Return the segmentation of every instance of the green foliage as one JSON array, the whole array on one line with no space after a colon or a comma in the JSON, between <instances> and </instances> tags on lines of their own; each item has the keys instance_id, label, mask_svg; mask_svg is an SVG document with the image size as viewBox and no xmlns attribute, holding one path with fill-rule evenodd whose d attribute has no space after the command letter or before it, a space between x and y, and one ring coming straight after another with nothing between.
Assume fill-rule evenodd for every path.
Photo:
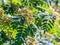
<instances>
[{"instance_id":1,"label":"green foliage","mask_svg":"<svg viewBox=\"0 0 60 45\"><path fill-rule=\"evenodd\" d=\"M60 28L58 26L54 26L50 31L50 33L51 33L57 37L55 38L59 38L60 36L59 32L60 33L59 29L60 31Z\"/></svg>"},{"instance_id":2,"label":"green foliage","mask_svg":"<svg viewBox=\"0 0 60 45\"><path fill-rule=\"evenodd\" d=\"M44 1L41 0L30 0L28 1L28 0L18 0L17 2L16 0L9 0L11 2L7 4L5 4L1 6L4 10L6 15L5 15L6 16L5 18L3 17L3 19L1 18L0 19L2 19L2 20L0 20L1 22L4 22L2 24L0 24L0 30L2 31L0 33L1 33L1 36L0 39L3 39L0 41L1 43L0 44L2 45L3 44L6 43L7 41L9 41L9 45L22 45L23 43L26 43L26 38L28 36L34 37L35 36L36 28L33 25L33 23L36 24L38 26L38 28L40 28L41 30L45 30L46 31L46 30L50 30L54 25L53 23L55 22L55 17L46 12L46 9L48 8L47 3L44 2ZM19 12L18 14L18 10L21 9L22 11ZM23 10L23 7L25 9L27 7L27 9L26 10ZM9 17L7 15L10 14L11 17ZM10 19L11 18L10 22L8 19ZM13 43L11 42L12 39ZM32 12L33 14L30 13ZM17 3L15 4L15 2ZM30 10L28 10L29 8ZM7 19L7 17L9 18ZM19 1L21 1L19 2ZM20 4L18 5L18 4ZM31 12L30 11L31 10ZM40 11L42 11L40 12ZM19 13L21 13L19 14ZM34 22L34 21L36 21ZM28 24L26 25L26 24ZM5 36L3 37L3 36ZM26 10L27 10L27 11ZM6 19L5 19L6 18ZM8 20L8 21L7 20Z\"/></svg>"},{"instance_id":3,"label":"green foliage","mask_svg":"<svg viewBox=\"0 0 60 45\"><path fill-rule=\"evenodd\" d=\"M39 12L36 16L36 21L35 22L37 26L43 30L50 30L53 26L56 18L54 17L56 16L51 15L46 12Z\"/></svg>"},{"instance_id":4,"label":"green foliage","mask_svg":"<svg viewBox=\"0 0 60 45\"><path fill-rule=\"evenodd\" d=\"M6 4L2 5L2 7L5 11L6 14L11 14L12 15L16 14L19 8L18 4L12 4L14 3L10 4Z\"/></svg>"}]
</instances>

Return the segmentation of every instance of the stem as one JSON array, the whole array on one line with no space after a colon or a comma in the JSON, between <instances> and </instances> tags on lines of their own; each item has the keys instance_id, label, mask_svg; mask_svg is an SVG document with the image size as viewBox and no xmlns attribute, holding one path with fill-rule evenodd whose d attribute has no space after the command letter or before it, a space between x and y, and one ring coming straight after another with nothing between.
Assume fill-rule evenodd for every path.
<instances>
[{"instance_id":1,"label":"stem","mask_svg":"<svg viewBox=\"0 0 60 45\"><path fill-rule=\"evenodd\" d=\"M33 26L38 30L40 29L33 23Z\"/></svg>"}]
</instances>

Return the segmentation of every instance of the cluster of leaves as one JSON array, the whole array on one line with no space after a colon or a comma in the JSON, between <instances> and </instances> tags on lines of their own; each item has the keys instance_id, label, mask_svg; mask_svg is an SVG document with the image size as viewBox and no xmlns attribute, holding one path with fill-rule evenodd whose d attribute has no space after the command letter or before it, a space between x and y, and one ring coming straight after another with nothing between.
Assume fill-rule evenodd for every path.
<instances>
[{"instance_id":1,"label":"cluster of leaves","mask_svg":"<svg viewBox=\"0 0 60 45\"><path fill-rule=\"evenodd\" d=\"M34 11L38 11L38 10L45 11L49 10L47 8L49 8L49 5L45 1L42 0L34 0L33 2L32 0L19 0L17 1L17 0L9 0L7 1L8 4L5 4L2 2L3 4L1 6L3 7L4 10L5 10L5 13L10 13L12 15L12 14L14 15L13 13L17 13L18 8L25 8L25 7L28 7L31 8L32 10L34 10ZM37 9L35 10L35 9ZM4 4L4 5L3 4ZM35 12L36 13L36 12Z\"/></svg>"},{"instance_id":2,"label":"cluster of leaves","mask_svg":"<svg viewBox=\"0 0 60 45\"><path fill-rule=\"evenodd\" d=\"M5 11L6 14L11 14L12 15L16 14L19 8L18 4L12 4L14 3L10 4L6 4L2 5L2 7Z\"/></svg>"},{"instance_id":3,"label":"cluster of leaves","mask_svg":"<svg viewBox=\"0 0 60 45\"><path fill-rule=\"evenodd\" d=\"M2 20L0 20L0 21L3 21L4 23L0 24L0 29L4 32L5 32L5 34L3 33L4 34L3 36L6 36L7 39L6 40L9 39L10 42L11 40L15 40L14 42L15 42L14 45L17 45L18 42L18 45L21 45L24 42L23 39L25 40L26 37L27 37L29 34L30 36L34 36L34 33L36 30L31 23L31 25L28 25L27 26L24 23L29 20L26 20L26 17L22 16L22 15L19 15L19 16L12 16L12 18L11 21L6 22L7 20L6 19L4 20L4 18L3 19L1 18ZM29 14L26 15L28 17ZM30 22L28 22L29 24ZM5 39L5 37L3 37ZM2 27L4 27L2 28ZM9 27L7 28L7 27ZM16 32L14 33L14 32ZM21 37L21 39L20 38ZM24 38L22 39L22 38ZM16 41L16 40L18 40ZM24 10L25 11L25 10ZM26 21L25 20L26 20ZM29 21L30 21L30 20ZM14 31L13 31L14 30ZM28 31L29 31L29 32ZM6 42L6 41L5 42ZM12 44L11 44L12 45Z\"/></svg>"},{"instance_id":4,"label":"cluster of leaves","mask_svg":"<svg viewBox=\"0 0 60 45\"><path fill-rule=\"evenodd\" d=\"M56 18L54 18L56 17L52 15L47 12L39 12L36 16L35 20L37 20L35 22L37 26L43 30L47 30L46 31L51 29L53 26Z\"/></svg>"},{"instance_id":5,"label":"cluster of leaves","mask_svg":"<svg viewBox=\"0 0 60 45\"><path fill-rule=\"evenodd\" d=\"M35 0L33 1L33 0L29 0L29 1L28 0L20 0L21 3L18 4L22 4L18 6L18 5L16 5L14 3L11 3L8 5L7 3L6 5L2 5L3 8L4 9L5 13L7 15L7 14L11 14L12 16L11 16L11 21L6 22L7 20L6 20L7 19L7 16L6 19L4 18L3 19L1 18L2 19L1 21L3 20L4 23L3 24L0 24L0 28L2 31L1 31L2 36L0 37L0 39L3 39L4 41L3 43L1 43L1 45L7 41L10 41L10 43L9 43L10 45L22 45L22 43L25 43L26 42L25 39L28 36L34 37L36 31L36 28L33 25L32 23L35 23L38 26L38 28L44 29L43 30L50 30L54 24L53 24L55 20L55 17L51 15L45 13L45 9L42 8L40 8L36 6L40 6L40 7L43 7L46 6L45 3L42 0ZM21 6L21 8L26 8L26 5L28 7L27 9L21 9L21 11L19 13L18 10L20 7ZM11 40L13 40L14 43L11 44ZM34 9L36 9L37 10L37 14ZM15 13L20 15L16 15L14 16ZM34 11L35 13L31 12ZM9 20L10 18L8 17ZM29 9L31 9L30 11ZM41 11L40 13L39 11ZM3 19L5 19L4 21ZM26 26L25 24L27 24ZM6 40L5 37L6 37ZM40 2L42 2L40 3ZM36 3L38 3L36 4ZM30 8L28 9L28 8ZM4 32L2 33L2 32ZM14 32L16 32L14 33ZM5 36L3 37L3 36ZM12 1L12 0L11 0ZM48 7L48 6L47 6ZM20 14L19 14L20 13ZM33 13L33 14L32 13ZM1 42L2 42L2 41Z\"/></svg>"}]
</instances>

